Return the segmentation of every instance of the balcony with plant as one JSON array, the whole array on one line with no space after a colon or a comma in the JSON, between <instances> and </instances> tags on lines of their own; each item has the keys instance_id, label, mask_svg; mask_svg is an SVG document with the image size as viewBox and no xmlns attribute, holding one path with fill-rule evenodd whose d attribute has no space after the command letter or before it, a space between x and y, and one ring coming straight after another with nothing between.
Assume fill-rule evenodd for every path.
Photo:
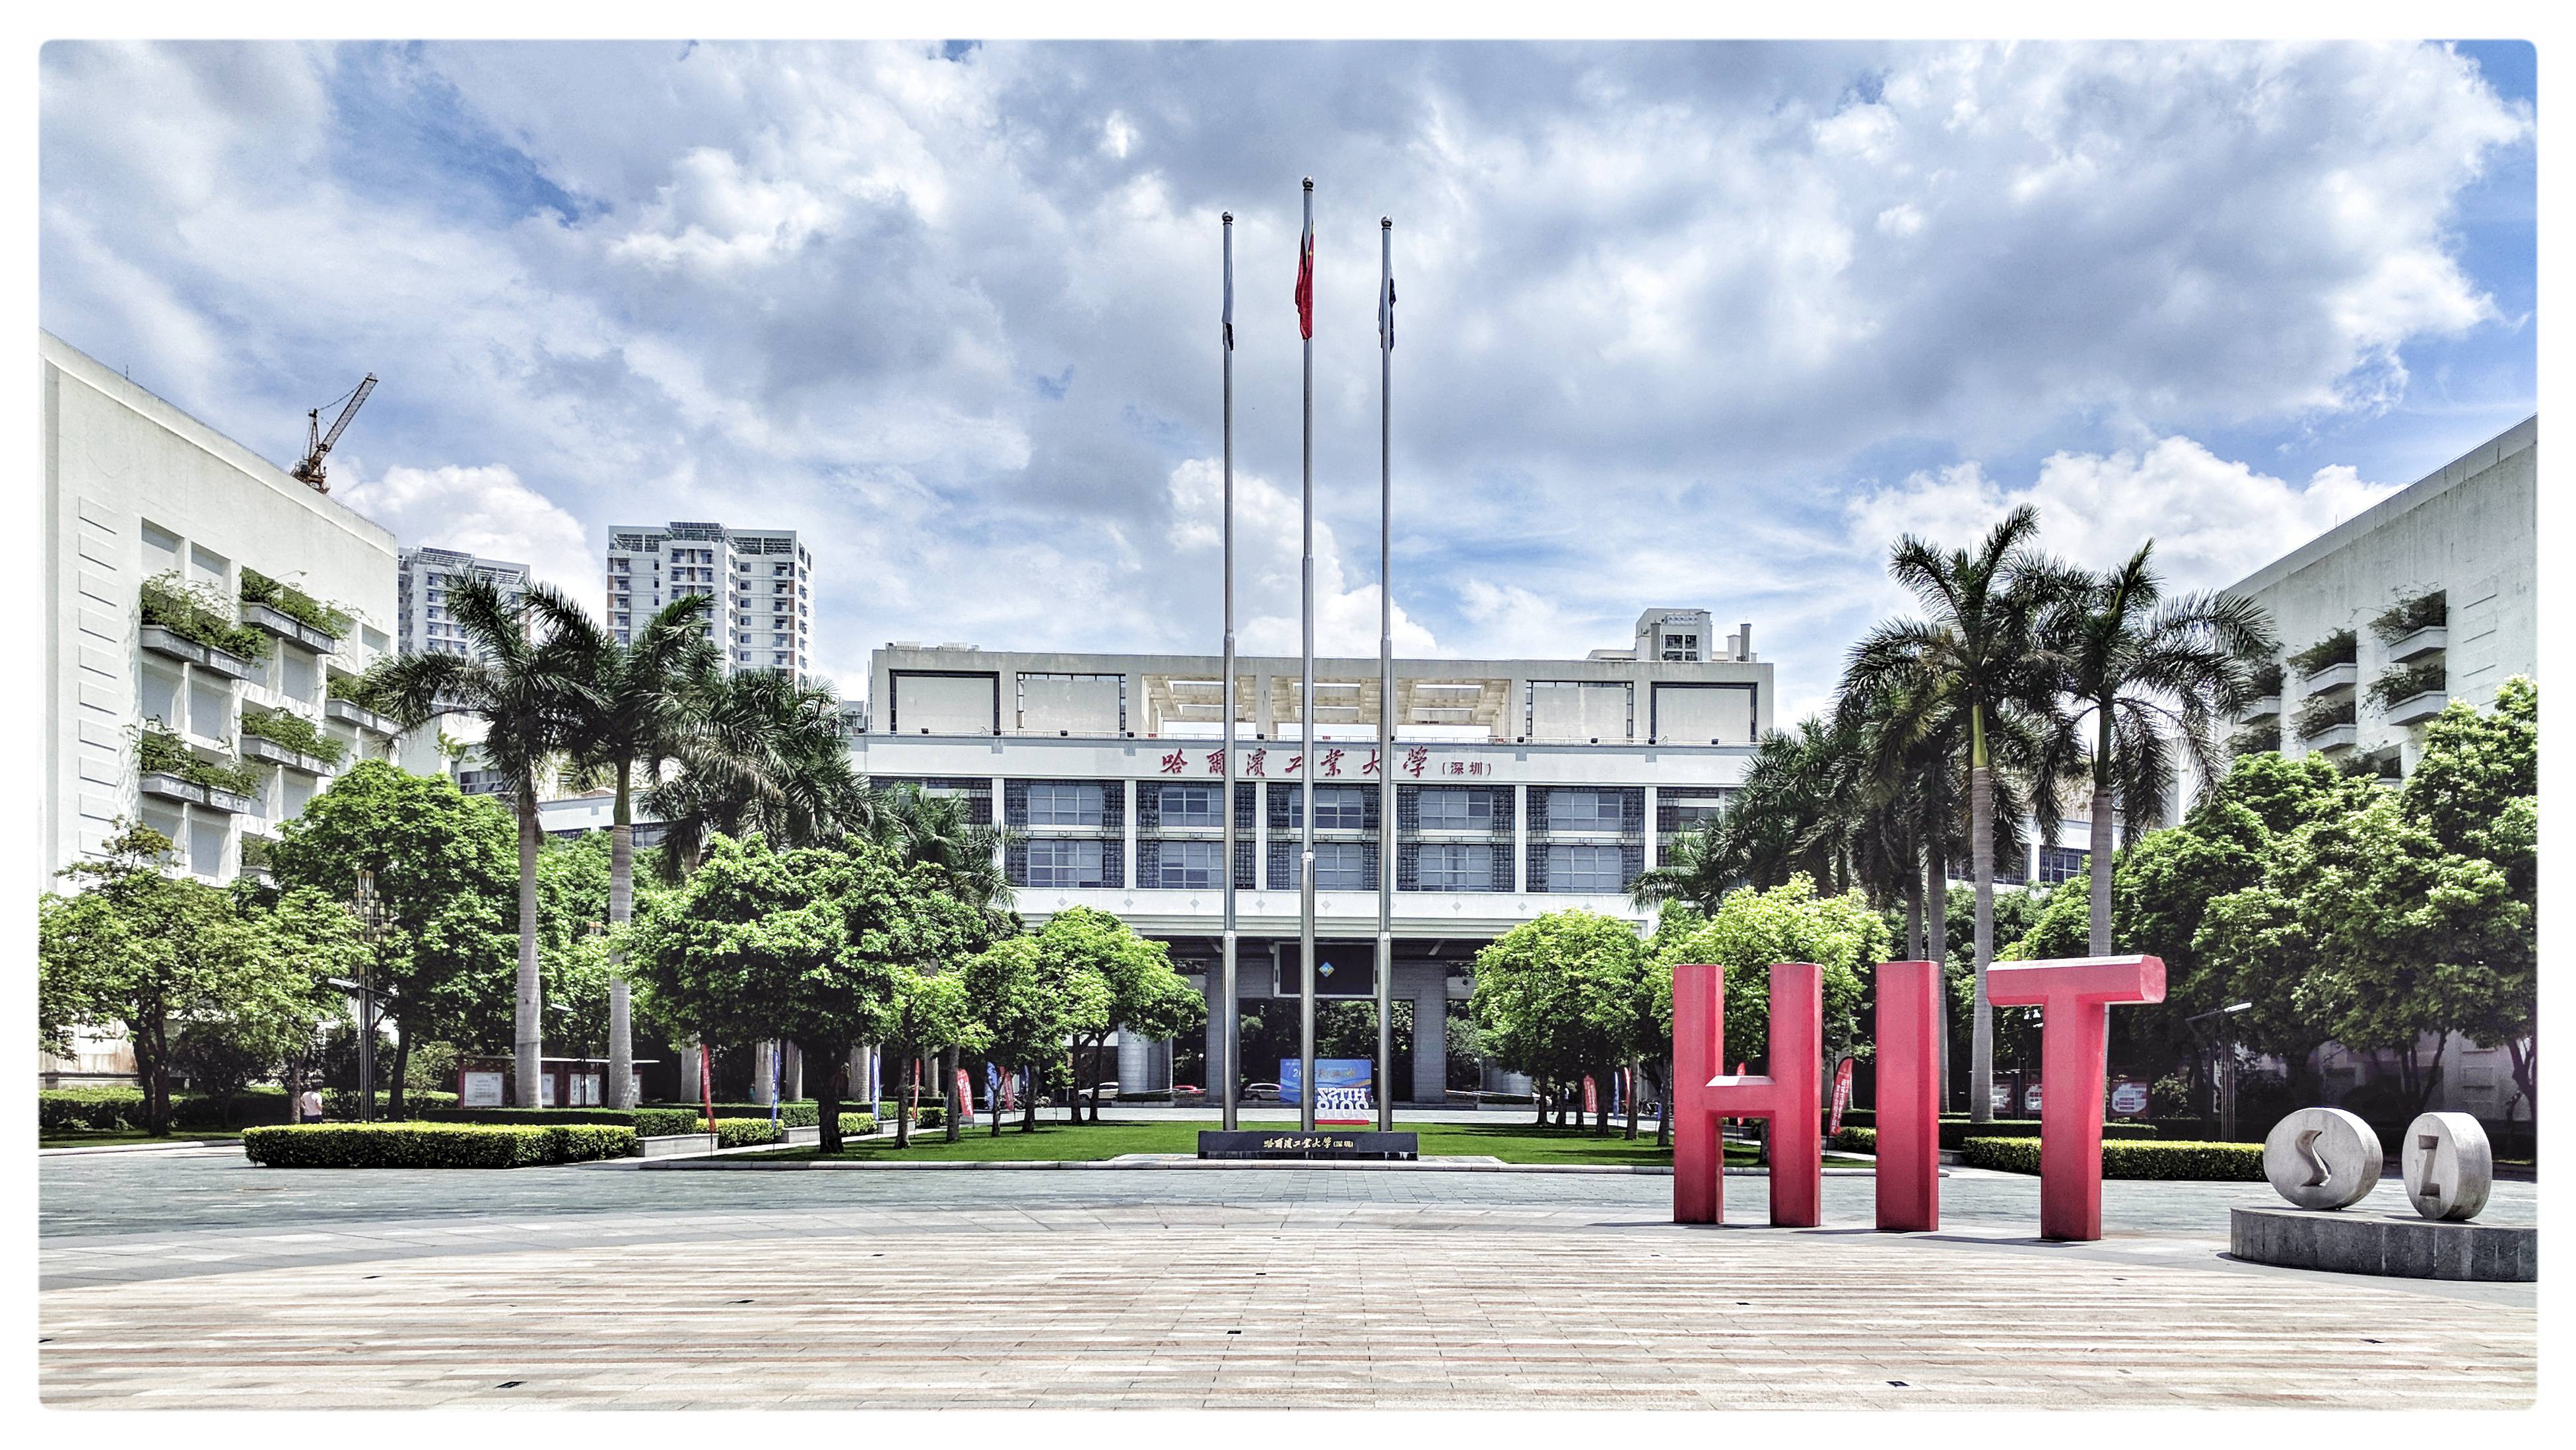
<instances>
[{"instance_id":1,"label":"balcony with plant","mask_svg":"<svg viewBox=\"0 0 2576 1450\"><path fill-rule=\"evenodd\" d=\"M264 772L259 766L236 762L211 762L199 757L177 734L147 725L138 735L137 764L143 774L169 776L208 791L218 791L241 797L256 798L261 792Z\"/></svg>"},{"instance_id":2,"label":"balcony with plant","mask_svg":"<svg viewBox=\"0 0 2576 1450\"><path fill-rule=\"evenodd\" d=\"M238 596L246 619L256 618L255 611L263 609L281 617L298 641L327 654L333 650L354 624L353 615L304 591L252 569L243 568Z\"/></svg>"},{"instance_id":3,"label":"balcony with plant","mask_svg":"<svg viewBox=\"0 0 2576 1450\"><path fill-rule=\"evenodd\" d=\"M326 767L336 767L347 753L347 743L330 735L302 715L283 710L265 712L245 711L240 726L242 736L263 740L319 762Z\"/></svg>"},{"instance_id":4,"label":"balcony with plant","mask_svg":"<svg viewBox=\"0 0 2576 1450\"><path fill-rule=\"evenodd\" d=\"M2281 747L2281 731L2278 719L2274 718L2260 724L2250 725L2236 732L2227 742L2230 755L2239 757L2261 753L2277 753Z\"/></svg>"},{"instance_id":5,"label":"balcony with plant","mask_svg":"<svg viewBox=\"0 0 2576 1450\"><path fill-rule=\"evenodd\" d=\"M2444 659L2436 657L2417 664L2390 669L2373 682L2369 692L2370 699L2392 724L2411 724L2434 716L2447 702L2447 668Z\"/></svg>"},{"instance_id":6,"label":"balcony with plant","mask_svg":"<svg viewBox=\"0 0 2576 1450\"><path fill-rule=\"evenodd\" d=\"M2424 629L2447 626L2447 591L2435 590L2403 597L2371 621L2372 632L2385 644L2394 644Z\"/></svg>"},{"instance_id":7,"label":"balcony with plant","mask_svg":"<svg viewBox=\"0 0 2576 1450\"><path fill-rule=\"evenodd\" d=\"M218 650L252 663L265 659L271 650L270 635L239 623L223 594L209 585L189 585L173 570L146 578L140 589L140 612L143 625L155 627L206 649Z\"/></svg>"},{"instance_id":8,"label":"balcony with plant","mask_svg":"<svg viewBox=\"0 0 2576 1450\"><path fill-rule=\"evenodd\" d=\"M2314 740L2336 727L2353 725L2357 718L2357 701L2347 694L2326 698L2314 698L2300 710L2296 720L2296 732L2303 740Z\"/></svg>"},{"instance_id":9,"label":"balcony with plant","mask_svg":"<svg viewBox=\"0 0 2576 1450\"><path fill-rule=\"evenodd\" d=\"M2357 636L2354 630L2347 628L2332 633L2308 648L2289 656L2287 663L2290 673L2303 679L2338 664L2357 663Z\"/></svg>"}]
</instances>

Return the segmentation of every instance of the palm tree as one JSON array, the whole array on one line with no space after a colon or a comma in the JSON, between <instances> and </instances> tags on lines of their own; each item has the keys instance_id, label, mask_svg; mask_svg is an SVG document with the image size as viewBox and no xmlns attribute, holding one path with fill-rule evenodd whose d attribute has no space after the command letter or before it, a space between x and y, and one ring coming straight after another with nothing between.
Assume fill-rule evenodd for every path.
<instances>
[{"instance_id":1,"label":"palm tree","mask_svg":"<svg viewBox=\"0 0 2576 1450\"><path fill-rule=\"evenodd\" d=\"M2068 591L2068 571L2036 554L2029 543L2037 528L2036 511L2024 504L1995 526L1976 551L1943 552L1915 535L1903 536L1891 552L1890 574L1918 598L1929 618L1887 621L1871 629L1851 650L1841 689L1842 698L1864 702L1873 694L1899 691L1913 700L1916 717L1928 723L1953 714L1964 717L1969 770L1969 838L1976 900L1970 1114L1974 1121L1991 1120L1993 1028L1985 981L1993 950L1992 887L1996 825L1996 758L1999 746L2020 750L2046 734L2044 723L2058 718L2059 668L2040 630L2045 613ZM2045 831L2053 832L2057 812L2054 777L2044 769L2033 769L2027 779L2031 806Z\"/></svg>"},{"instance_id":2,"label":"palm tree","mask_svg":"<svg viewBox=\"0 0 2576 1450\"><path fill-rule=\"evenodd\" d=\"M477 579L452 586L446 604L472 651L467 654L409 654L380 661L363 676L361 690L409 730L451 713L480 718L486 729L480 748L486 761L508 781L519 826L518 965L514 1033L519 1106L539 1106L542 1036L537 917L537 862L542 842L535 781L551 760L574 746L585 709L590 619L576 602L552 586L532 585L514 600L489 581Z\"/></svg>"},{"instance_id":3,"label":"palm tree","mask_svg":"<svg viewBox=\"0 0 2576 1450\"><path fill-rule=\"evenodd\" d=\"M573 759L579 768L610 771L614 781L609 912L611 928L624 926L632 917L634 780L639 767L651 779L693 728L692 708L700 697L686 685L722 661L701 622L711 602L705 595L685 595L657 612L629 642L621 642L584 616L580 642L588 663ZM621 972L623 948L612 947L610 960L608 1070L609 1106L631 1108L632 1036L629 987Z\"/></svg>"},{"instance_id":4,"label":"palm tree","mask_svg":"<svg viewBox=\"0 0 2576 1450\"><path fill-rule=\"evenodd\" d=\"M667 824L663 865L666 876L676 878L693 869L709 835L760 832L779 847L827 844L868 825L871 803L835 726L838 700L828 687L804 684L771 672L724 673L720 658L701 658L678 687L691 727L673 742L671 758L679 769L648 790L644 805Z\"/></svg>"},{"instance_id":5,"label":"palm tree","mask_svg":"<svg viewBox=\"0 0 2576 1450\"><path fill-rule=\"evenodd\" d=\"M1849 882L1850 864L1845 848L1852 823L1848 735L1827 723L1810 717L1789 733L1775 731L1763 737L1726 812L1676 842L1669 863L1642 874L1631 887L1631 898L1642 908L1677 898L1712 912L1725 894L1739 886L1774 887L1799 871L1836 886Z\"/></svg>"},{"instance_id":6,"label":"palm tree","mask_svg":"<svg viewBox=\"0 0 2576 1450\"><path fill-rule=\"evenodd\" d=\"M919 787L908 784L871 793L867 833L904 865L927 864L938 866L948 877L951 893L965 903L999 913L1008 911L1013 894L999 861L1007 833L993 826L974 824L962 797L926 794Z\"/></svg>"},{"instance_id":7,"label":"palm tree","mask_svg":"<svg viewBox=\"0 0 2576 1450\"><path fill-rule=\"evenodd\" d=\"M2140 821L2161 821L2174 780L2176 743L2203 780L2216 778L2220 761L2210 733L2217 717L2231 716L2254 697L2254 670L2277 646L2266 612L2252 600L2222 593L2192 593L2162 603L2163 583L2150 565L2153 541L2149 539L2123 566L2083 580L2047 622L2054 650L2064 658L2064 690L2074 703L2064 734L2052 746L2052 764L2089 765L2092 787L2089 950L2095 956L2111 952L2112 815L2115 800L2120 807L2122 843L2134 837ZM2090 720L2092 740L2078 744L2081 726Z\"/></svg>"}]
</instances>

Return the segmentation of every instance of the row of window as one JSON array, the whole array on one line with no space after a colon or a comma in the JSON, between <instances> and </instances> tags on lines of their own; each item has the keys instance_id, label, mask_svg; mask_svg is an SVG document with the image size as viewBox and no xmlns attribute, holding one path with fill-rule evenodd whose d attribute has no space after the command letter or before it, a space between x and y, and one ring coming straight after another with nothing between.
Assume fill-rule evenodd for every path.
<instances>
[{"instance_id":1,"label":"row of window","mask_svg":"<svg viewBox=\"0 0 2576 1450\"><path fill-rule=\"evenodd\" d=\"M1036 888L1100 888L1124 884L1109 880L1108 843L1092 840L1045 839L1028 841L1024 885ZM1550 845L1543 854L1545 889L1557 893L1613 894L1627 889L1629 875L1623 850L1617 846ZM1413 876L1416 890L1443 892L1495 891L1495 847L1486 843L1436 842L1418 846ZM1221 843L1209 841L1162 841L1152 871L1140 873L1139 887L1172 890L1215 890L1222 884L1223 862ZM1375 889L1375 850L1363 842L1319 842L1315 847L1316 886L1318 890L1361 891ZM1274 877L1283 875L1274 861Z\"/></svg>"},{"instance_id":2,"label":"row of window","mask_svg":"<svg viewBox=\"0 0 2576 1450\"><path fill-rule=\"evenodd\" d=\"M1110 782L1031 782L1028 787L1026 824L1045 826L1098 826L1104 822ZM1415 796L1417 826L1421 830L1491 832L1496 822L1497 792L1475 788L1425 788ZM1555 830L1621 830L1625 822L1625 791L1615 790L1553 789L1544 792L1545 826ZM1160 821L1164 826L1211 827L1222 825L1222 786L1215 783L1192 783L1151 786ZM1373 786L1318 786L1314 788L1316 828L1324 830L1365 830ZM1290 827L1303 825L1295 790L1286 791L1285 820Z\"/></svg>"}]
</instances>

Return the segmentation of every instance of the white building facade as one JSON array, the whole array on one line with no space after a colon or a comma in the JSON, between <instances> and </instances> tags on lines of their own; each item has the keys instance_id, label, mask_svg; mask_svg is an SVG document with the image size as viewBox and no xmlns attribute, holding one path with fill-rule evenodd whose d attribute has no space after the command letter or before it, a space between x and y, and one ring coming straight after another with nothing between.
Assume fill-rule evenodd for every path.
<instances>
[{"instance_id":1,"label":"white building facade","mask_svg":"<svg viewBox=\"0 0 2576 1450\"><path fill-rule=\"evenodd\" d=\"M403 548L398 555L396 648L403 653L433 653L468 654L472 649L448 607L448 591L456 585L477 579L492 583L513 603L525 596L529 568L523 563L483 558L467 552L428 546Z\"/></svg>"},{"instance_id":2,"label":"white building facade","mask_svg":"<svg viewBox=\"0 0 2576 1450\"><path fill-rule=\"evenodd\" d=\"M733 529L713 522L674 522L658 526L611 526L605 562L606 623L621 642L628 641L657 611L680 598L697 595L711 599L708 623L731 671L770 670L803 680L812 674L813 561L794 530Z\"/></svg>"},{"instance_id":3,"label":"white building facade","mask_svg":"<svg viewBox=\"0 0 2576 1450\"><path fill-rule=\"evenodd\" d=\"M394 725L341 696L341 689L392 646L397 552L392 534L50 334L39 332L45 591L44 784L38 799L43 889L62 890L61 869L100 856L122 821L149 825L176 842L175 865L215 885L258 867L263 847L334 775L359 759L395 757ZM39 1071L71 1080L131 1073L130 1053L105 1041ZM243 595L246 584L257 594L280 584L347 620L337 631ZM169 602L184 597L198 613L183 620Z\"/></svg>"},{"instance_id":4,"label":"white building facade","mask_svg":"<svg viewBox=\"0 0 2576 1450\"><path fill-rule=\"evenodd\" d=\"M1380 686L1376 659L1317 659L1314 696L1318 962L1325 998L1372 999L1380 851L1395 852L1393 997L1413 1003L1412 1077L1391 1084L1398 1101L1444 1100L1448 1003L1466 997L1473 954L1512 926L1573 906L1646 924L1628 888L1683 833L1724 806L1773 716L1772 666L1751 656L1748 629L1721 645L1700 624L1694 658L1664 659L1662 610L1649 659L1609 650L1584 660L1398 660L1392 758L1377 751ZM1231 693L1215 656L1022 653L896 644L874 652L866 726L850 738L854 764L879 787L908 783L964 798L975 822L1009 827L1004 869L1032 926L1075 905L1102 908L1170 946L1177 966L1212 997L1218 986L1225 873L1230 869L1238 892L1238 1000L1250 1008L1295 997L1299 912L1296 867L1301 811L1300 662L1290 657L1239 657ZM1171 1086L1173 1045L1121 1040L1117 1079L1127 1091ZM1221 731L1229 693L1237 720L1237 851L1224 862ZM1381 820L1381 771L1397 783L1395 822ZM1246 1060L1247 1078L1266 1081L1275 1065ZM1207 1045L1212 1054L1221 1017L1212 1001Z\"/></svg>"}]
</instances>

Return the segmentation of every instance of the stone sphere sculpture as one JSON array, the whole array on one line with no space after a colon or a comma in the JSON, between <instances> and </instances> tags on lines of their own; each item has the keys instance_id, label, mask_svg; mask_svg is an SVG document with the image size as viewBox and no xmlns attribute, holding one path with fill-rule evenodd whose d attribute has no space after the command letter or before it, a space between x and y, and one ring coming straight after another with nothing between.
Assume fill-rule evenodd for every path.
<instances>
[{"instance_id":1,"label":"stone sphere sculpture","mask_svg":"<svg viewBox=\"0 0 2576 1450\"><path fill-rule=\"evenodd\" d=\"M2490 1142L2474 1115L2438 1111L2419 1115L2407 1128L2402 1146L2403 1185L2417 1212L2427 1219L2463 1221L2477 1217L2489 1199L2494 1174Z\"/></svg>"},{"instance_id":2,"label":"stone sphere sculpture","mask_svg":"<svg viewBox=\"0 0 2576 1450\"><path fill-rule=\"evenodd\" d=\"M2340 1109L2313 1107L2295 1111L2279 1121L2265 1139L2263 1162L2266 1178L2288 1203L2303 1209L2338 1210L2359 1202L2377 1186L2385 1166L2385 1152L2372 1127L2357 1115Z\"/></svg>"}]
</instances>

